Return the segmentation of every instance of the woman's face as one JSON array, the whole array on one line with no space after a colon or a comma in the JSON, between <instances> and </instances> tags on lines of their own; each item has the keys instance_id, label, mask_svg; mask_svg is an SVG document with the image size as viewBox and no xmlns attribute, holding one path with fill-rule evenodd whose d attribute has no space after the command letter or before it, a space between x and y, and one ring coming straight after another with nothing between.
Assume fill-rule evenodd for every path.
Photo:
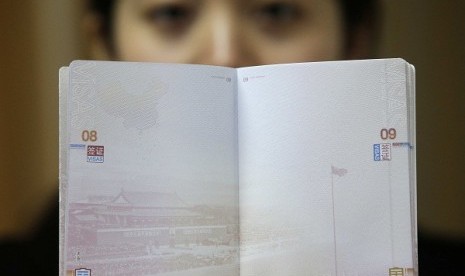
<instances>
[{"instance_id":1,"label":"woman's face","mask_svg":"<svg viewBox=\"0 0 465 276\"><path fill-rule=\"evenodd\" d=\"M114 59L133 61L145 61L208 64L236 67L252 65L339 59L344 58L342 15L336 0L121 0L116 3L114 17Z\"/></svg>"}]
</instances>

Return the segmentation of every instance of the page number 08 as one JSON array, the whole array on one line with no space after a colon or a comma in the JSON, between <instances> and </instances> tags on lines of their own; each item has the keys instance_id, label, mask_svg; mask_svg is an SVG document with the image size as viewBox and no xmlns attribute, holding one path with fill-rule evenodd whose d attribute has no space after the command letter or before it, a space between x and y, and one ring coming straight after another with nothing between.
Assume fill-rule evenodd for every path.
<instances>
[{"instance_id":1,"label":"page number 08","mask_svg":"<svg viewBox=\"0 0 465 276\"><path fill-rule=\"evenodd\" d=\"M97 141L97 131L93 130L85 130L81 132L81 137L84 142L89 142L87 141L93 142Z\"/></svg>"},{"instance_id":2,"label":"page number 08","mask_svg":"<svg viewBox=\"0 0 465 276\"><path fill-rule=\"evenodd\" d=\"M383 128L380 132L381 139L385 140L389 139L392 140L396 138L396 129L394 128L388 128L390 129Z\"/></svg>"}]
</instances>

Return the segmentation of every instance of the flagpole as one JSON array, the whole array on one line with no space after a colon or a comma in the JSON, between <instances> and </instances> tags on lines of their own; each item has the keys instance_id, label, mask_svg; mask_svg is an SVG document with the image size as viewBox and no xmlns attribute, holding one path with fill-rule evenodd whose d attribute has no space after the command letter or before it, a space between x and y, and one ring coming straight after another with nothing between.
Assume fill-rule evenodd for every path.
<instances>
[{"instance_id":1,"label":"flagpole","mask_svg":"<svg viewBox=\"0 0 465 276\"><path fill-rule=\"evenodd\" d=\"M334 192L334 176L333 167L331 167L331 190L332 199L333 225L334 246L334 250L335 266L335 270L336 276L338 275L337 264L337 254L336 235L335 214Z\"/></svg>"}]
</instances>

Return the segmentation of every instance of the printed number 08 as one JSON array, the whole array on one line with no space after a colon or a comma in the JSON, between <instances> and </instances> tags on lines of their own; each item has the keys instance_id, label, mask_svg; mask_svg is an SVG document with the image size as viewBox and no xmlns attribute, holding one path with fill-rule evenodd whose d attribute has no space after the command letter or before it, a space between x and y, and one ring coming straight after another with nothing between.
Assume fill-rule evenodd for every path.
<instances>
[{"instance_id":1,"label":"printed number 08","mask_svg":"<svg viewBox=\"0 0 465 276\"><path fill-rule=\"evenodd\" d=\"M392 139L391 140L396 138L396 129L394 128L387 129L383 128L380 132L381 139L385 140L390 139Z\"/></svg>"},{"instance_id":2,"label":"printed number 08","mask_svg":"<svg viewBox=\"0 0 465 276\"><path fill-rule=\"evenodd\" d=\"M97 141L97 131L93 130L89 131L90 130L84 130L83 132L82 130L81 136L82 140L86 142L89 141L93 142Z\"/></svg>"}]
</instances>

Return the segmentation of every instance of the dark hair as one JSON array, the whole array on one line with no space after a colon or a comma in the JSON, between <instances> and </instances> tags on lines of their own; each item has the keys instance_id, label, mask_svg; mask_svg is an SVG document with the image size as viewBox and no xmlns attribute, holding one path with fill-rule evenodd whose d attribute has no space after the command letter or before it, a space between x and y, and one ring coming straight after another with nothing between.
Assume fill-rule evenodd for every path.
<instances>
[{"instance_id":1,"label":"dark hair","mask_svg":"<svg viewBox=\"0 0 465 276\"><path fill-rule=\"evenodd\" d=\"M375 41L379 30L380 4L380 0L338 0L343 16L345 39L345 49L349 50L356 46L357 32L364 28L372 40ZM88 0L88 9L96 15L98 16L101 21L101 34L107 43L110 50L112 50L112 41L113 37L112 33L113 17L114 6L115 6L117 0Z\"/></svg>"}]
</instances>

